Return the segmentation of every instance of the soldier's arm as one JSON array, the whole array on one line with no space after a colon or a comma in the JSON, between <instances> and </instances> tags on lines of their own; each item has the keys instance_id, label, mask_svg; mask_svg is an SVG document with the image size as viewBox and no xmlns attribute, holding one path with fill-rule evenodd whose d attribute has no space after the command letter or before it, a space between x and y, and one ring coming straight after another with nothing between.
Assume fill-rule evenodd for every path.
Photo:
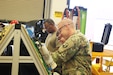
<instances>
[{"instance_id":1,"label":"soldier's arm","mask_svg":"<svg viewBox=\"0 0 113 75\"><path fill-rule=\"evenodd\" d=\"M62 45L60 47L56 52L52 53L52 56L54 60L57 64L62 64L60 63L65 62L69 60L75 55L76 55L77 51L78 53L79 47L79 43L77 42L81 41L76 37L77 38L73 37L69 39Z\"/></svg>"}]
</instances>

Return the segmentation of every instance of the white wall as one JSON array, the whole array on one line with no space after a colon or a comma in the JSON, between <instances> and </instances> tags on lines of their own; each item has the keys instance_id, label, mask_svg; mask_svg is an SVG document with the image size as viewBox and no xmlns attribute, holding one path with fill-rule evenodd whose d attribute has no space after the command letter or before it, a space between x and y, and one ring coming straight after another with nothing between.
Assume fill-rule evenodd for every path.
<instances>
[{"instance_id":1,"label":"white wall","mask_svg":"<svg viewBox=\"0 0 113 75\"><path fill-rule=\"evenodd\" d=\"M67 0L51 0L51 4L50 13L50 18L54 20L56 24L62 19L59 17L60 18L56 17L55 16L55 11L58 11L63 13L65 8L67 7L66 3L67 5Z\"/></svg>"},{"instance_id":2,"label":"white wall","mask_svg":"<svg viewBox=\"0 0 113 75\"><path fill-rule=\"evenodd\" d=\"M86 1L82 0L71 0L71 4L73 5L69 6L73 8L75 6L82 6L86 8L87 8L87 15L86 30L86 34L85 34L89 40L96 42L100 42L101 40L102 35L103 33L104 27L106 23L111 23L113 26L113 11L112 6L113 8L112 4L112 0L107 1L109 0L84 0ZM112 40L113 36L113 27L112 29L108 45L113 45L113 38Z\"/></svg>"},{"instance_id":3,"label":"white wall","mask_svg":"<svg viewBox=\"0 0 113 75\"><path fill-rule=\"evenodd\" d=\"M42 19L43 13L43 6L44 0L0 0L0 19L7 20L16 20L14 19L21 21L28 21L33 20Z\"/></svg>"}]
</instances>

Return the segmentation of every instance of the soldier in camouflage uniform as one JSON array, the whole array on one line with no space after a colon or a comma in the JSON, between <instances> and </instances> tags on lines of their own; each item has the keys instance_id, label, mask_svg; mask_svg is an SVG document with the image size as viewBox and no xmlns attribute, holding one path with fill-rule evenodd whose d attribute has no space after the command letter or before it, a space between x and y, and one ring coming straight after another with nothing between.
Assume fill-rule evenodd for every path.
<instances>
[{"instance_id":1,"label":"soldier in camouflage uniform","mask_svg":"<svg viewBox=\"0 0 113 75\"><path fill-rule=\"evenodd\" d=\"M56 37L57 29L57 28L53 20L51 19L46 19L44 22L44 27L48 33L48 35L45 41L45 42L47 49L51 52L53 52L57 50L61 44L58 40L57 35ZM56 66L58 67L54 70L57 72L60 73L62 72L58 69L61 69L61 66Z\"/></svg>"},{"instance_id":2,"label":"soldier in camouflage uniform","mask_svg":"<svg viewBox=\"0 0 113 75\"><path fill-rule=\"evenodd\" d=\"M89 42L84 35L80 32L76 30L75 31L75 27L72 21L73 20L67 19L65 19L61 21L58 25L58 30L57 35L60 42L62 42L62 44L58 50L52 53L52 56L54 60L58 65L62 66L62 74L60 75L91 75L91 53L89 49Z\"/></svg>"}]
</instances>

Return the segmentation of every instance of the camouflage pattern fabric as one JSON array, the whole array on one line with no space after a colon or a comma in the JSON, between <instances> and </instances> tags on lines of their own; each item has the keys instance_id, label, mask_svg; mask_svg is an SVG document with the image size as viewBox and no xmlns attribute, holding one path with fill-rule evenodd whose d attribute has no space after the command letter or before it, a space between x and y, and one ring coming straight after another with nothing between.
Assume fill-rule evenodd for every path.
<instances>
[{"instance_id":1,"label":"camouflage pattern fabric","mask_svg":"<svg viewBox=\"0 0 113 75\"><path fill-rule=\"evenodd\" d=\"M49 34L48 35L45 42L47 49L51 52L52 52L56 51L61 44L56 37L56 32Z\"/></svg>"},{"instance_id":2,"label":"camouflage pattern fabric","mask_svg":"<svg viewBox=\"0 0 113 75\"><path fill-rule=\"evenodd\" d=\"M89 49L89 42L86 38L81 32L77 31L76 33L71 36L71 37L66 40L64 44L60 46L60 47L57 51L52 53L52 56L55 62L60 66L62 66L61 71L62 69L62 74L60 75L91 75L91 51Z\"/></svg>"}]
</instances>

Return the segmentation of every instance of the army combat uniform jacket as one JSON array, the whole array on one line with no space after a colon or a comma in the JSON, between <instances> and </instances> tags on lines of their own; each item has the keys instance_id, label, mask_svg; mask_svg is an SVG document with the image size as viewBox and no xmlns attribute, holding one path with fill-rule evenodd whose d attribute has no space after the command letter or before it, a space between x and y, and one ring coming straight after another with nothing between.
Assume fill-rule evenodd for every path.
<instances>
[{"instance_id":1,"label":"army combat uniform jacket","mask_svg":"<svg viewBox=\"0 0 113 75\"><path fill-rule=\"evenodd\" d=\"M68 38L63 45L61 45L59 49L55 52L52 53L52 56L54 60L58 65L62 66L61 71L62 69L62 74L60 75L91 75L91 55L90 55L91 53L89 49L89 43L87 39L85 37L81 32L77 31L77 32Z\"/></svg>"},{"instance_id":2,"label":"army combat uniform jacket","mask_svg":"<svg viewBox=\"0 0 113 75\"><path fill-rule=\"evenodd\" d=\"M51 52L53 52L57 50L61 43L60 43L56 37L56 32L52 33L49 33L47 37L45 42L47 49Z\"/></svg>"}]
</instances>

